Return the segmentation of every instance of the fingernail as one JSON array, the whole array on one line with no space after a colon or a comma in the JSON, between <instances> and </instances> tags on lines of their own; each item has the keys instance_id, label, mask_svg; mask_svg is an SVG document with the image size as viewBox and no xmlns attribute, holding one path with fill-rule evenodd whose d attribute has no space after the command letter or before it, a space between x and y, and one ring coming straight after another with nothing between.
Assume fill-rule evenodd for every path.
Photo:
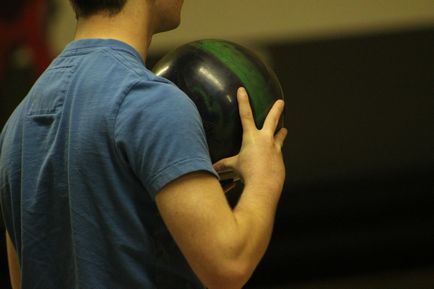
<instances>
[{"instance_id":1,"label":"fingernail","mask_svg":"<svg viewBox=\"0 0 434 289\"><path fill-rule=\"evenodd\" d=\"M247 93L245 88L243 87L241 87L240 86L239 91L241 94L246 95Z\"/></svg>"}]
</instances>

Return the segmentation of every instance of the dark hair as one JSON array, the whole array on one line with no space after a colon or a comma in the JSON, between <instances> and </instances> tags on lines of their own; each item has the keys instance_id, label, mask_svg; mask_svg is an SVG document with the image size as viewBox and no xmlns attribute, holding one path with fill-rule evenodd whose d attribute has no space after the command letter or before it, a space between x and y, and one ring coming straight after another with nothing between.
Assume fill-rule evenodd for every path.
<instances>
[{"instance_id":1,"label":"dark hair","mask_svg":"<svg viewBox=\"0 0 434 289\"><path fill-rule=\"evenodd\" d=\"M75 12L77 18L82 17L86 17L102 12L107 13L112 16L120 12L124 6L127 0L70 0L70 1Z\"/></svg>"}]
</instances>

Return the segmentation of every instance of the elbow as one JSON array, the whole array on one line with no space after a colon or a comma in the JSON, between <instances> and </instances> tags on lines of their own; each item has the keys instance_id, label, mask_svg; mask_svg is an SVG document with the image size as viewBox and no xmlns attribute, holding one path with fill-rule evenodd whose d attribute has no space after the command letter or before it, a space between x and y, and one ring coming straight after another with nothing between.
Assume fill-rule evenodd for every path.
<instances>
[{"instance_id":1,"label":"elbow","mask_svg":"<svg viewBox=\"0 0 434 289\"><path fill-rule=\"evenodd\" d=\"M206 262L202 262L202 268L201 273L206 273L199 277L208 289L240 289L247 283L254 271L257 265L259 260L249 254L246 253L246 244L237 240L231 239L229 243L222 243L225 245L217 247L219 249L209 250L207 251L208 253L213 252L205 258Z\"/></svg>"},{"instance_id":2,"label":"elbow","mask_svg":"<svg viewBox=\"0 0 434 289\"><path fill-rule=\"evenodd\" d=\"M220 265L219 267L209 271L204 281L205 285L209 289L239 289L243 287L247 282L251 276L254 268L249 264L238 261L229 261L224 264Z\"/></svg>"}]
</instances>

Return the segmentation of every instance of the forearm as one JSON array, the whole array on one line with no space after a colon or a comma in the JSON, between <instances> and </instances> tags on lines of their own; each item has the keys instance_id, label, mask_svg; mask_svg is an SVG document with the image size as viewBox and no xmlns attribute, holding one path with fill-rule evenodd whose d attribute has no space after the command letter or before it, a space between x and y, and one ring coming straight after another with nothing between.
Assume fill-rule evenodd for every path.
<instances>
[{"instance_id":1,"label":"forearm","mask_svg":"<svg viewBox=\"0 0 434 289\"><path fill-rule=\"evenodd\" d=\"M222 284L216 280L207 284L212 284L216 287L209 287L209 289L232 288L240 288L248 281L265 252L269 244L271 238L277 204L281 190L246 186L235 209L231 213L231 221L224 224L221 223L214 227L216 237L209 252L213 257L207 263L212 267L215 272L223 269L223 274L217 274L219 280L226 279ZM233 274L225 274L224 272L229 269ZM228 281L229 277L233 277L233 282Z\"/></svg>"},{"instance_id":2,"label":"forearm","mask_svg":"<svg viewBox=\"0 0 434 289\"><path fill-rule=\"evenodd\" d=\"M238 203L233 212L238 225L238 232L241 236L243 247L240 248L240 257L250 266L249 271L253 271L263 256L269 244L271 238L274 222L277 204L280 196L281 189L275 189L246 186L242 194Z\"/></svg>"}]
</instances>

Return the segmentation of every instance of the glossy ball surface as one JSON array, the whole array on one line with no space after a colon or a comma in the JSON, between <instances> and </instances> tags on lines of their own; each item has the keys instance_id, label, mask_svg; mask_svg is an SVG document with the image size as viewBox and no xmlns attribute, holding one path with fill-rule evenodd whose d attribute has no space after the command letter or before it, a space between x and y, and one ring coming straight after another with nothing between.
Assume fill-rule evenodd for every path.
<instances>
[{"instance_id":1,"label":"glossy ball surface","mask_svg":"<svg viewBox=\"0 0 434 289\"><path fill-rule=\"evenodd\" d=\"M235 43L226 41L209 39L192 42L184 45L170 52L157 63L153 69L155 74L170 80L188 95L196 105L202 118L212 161L217 161L223 158L235 155L239 152L242 140L242 128L238 108L236 94L239 87L245 87L249 95L250 102L257 127L261 128L269 111L276 100L284 98L281 86L274 72L251 51L244 47ZM283 115L278 127L283 127Z\"/></svg>"}]
</instances>

